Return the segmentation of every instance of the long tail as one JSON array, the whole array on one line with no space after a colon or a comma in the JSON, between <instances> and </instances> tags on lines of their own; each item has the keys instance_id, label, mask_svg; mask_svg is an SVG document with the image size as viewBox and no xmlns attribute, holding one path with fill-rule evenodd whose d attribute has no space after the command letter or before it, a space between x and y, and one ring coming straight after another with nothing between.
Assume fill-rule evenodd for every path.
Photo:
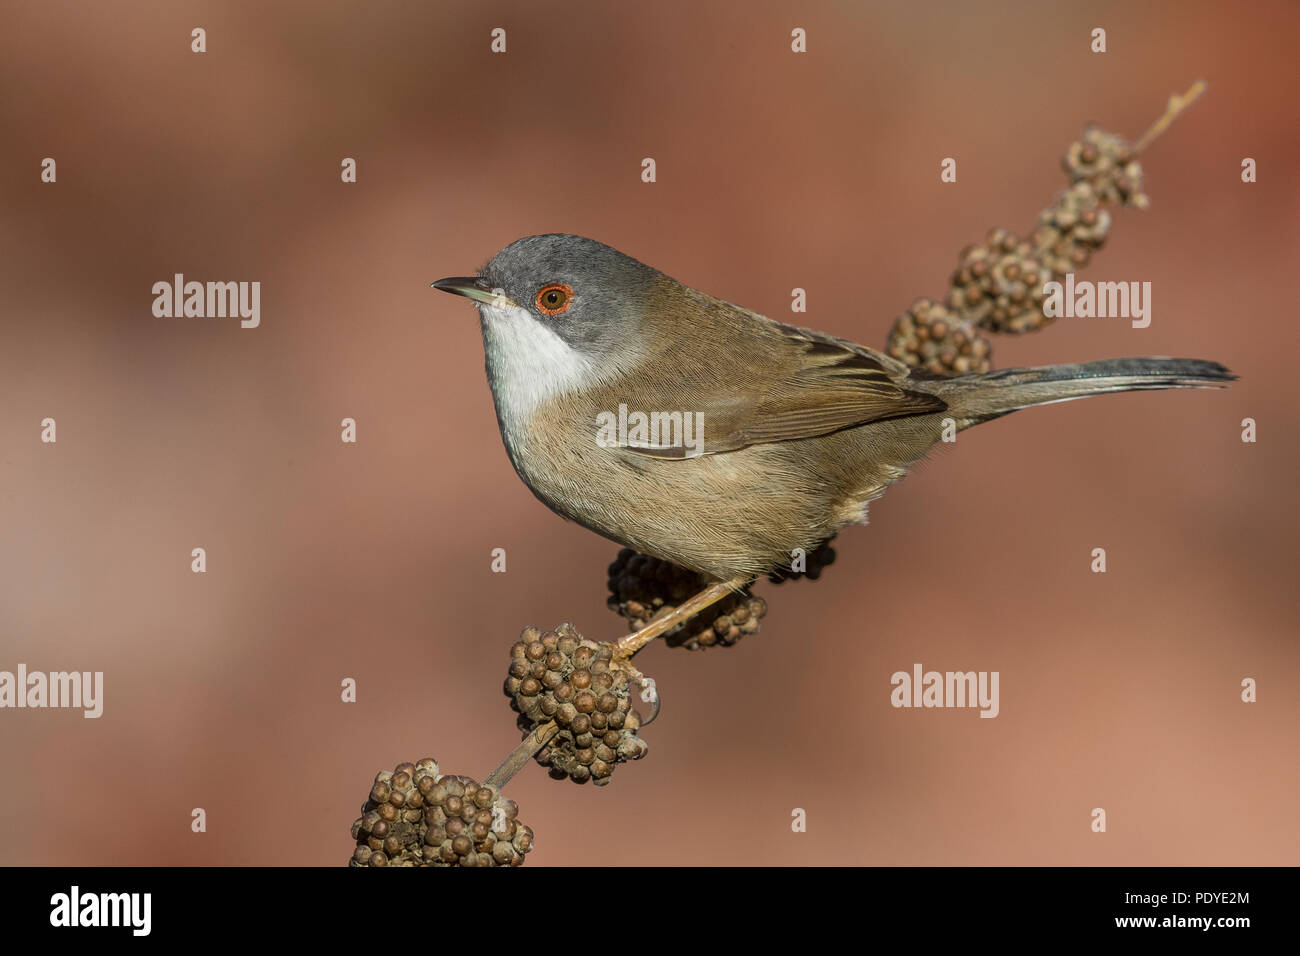
<instances>
[{"instance_id":1,"label":"long tail","mask_svg":"<svg viewBox=\"0 0 1300 956\"><path fill-rule=\"evenodd\" d=\"M1023 408L1108 393L1153 389L1222 387L1237 378L1225 366L1214 362L1192 359L1162 358L1125 358L1073 364L1028 368L1016 368L926 381L926 386L948 402L952 414L964 428Z\"/></svg>"}]
</instances>

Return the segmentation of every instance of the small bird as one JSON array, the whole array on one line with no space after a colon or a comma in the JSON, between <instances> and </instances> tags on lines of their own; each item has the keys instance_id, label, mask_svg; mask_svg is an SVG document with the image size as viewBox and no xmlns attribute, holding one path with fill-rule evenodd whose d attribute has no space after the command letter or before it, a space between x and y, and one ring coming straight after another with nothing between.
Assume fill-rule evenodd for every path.
<instances>
[{"instance_id":1,"label":"small bird","mask_svg":"<svg viewBox=\"0 0 1300 956\"><path fill-rule=\"evenodd\" d=\"M616 542L738 587L758 575L789 567L796 548L808 553L848 525L867 522L867 506L945 436L1023 408L1111 392L1187 387L1221 387L1236 377L1220 364L1194 359L1130 358L939 377L912 368L886 354L819 332L787 325L695 290L607 245L580 236L552 234L523 238L502 249L476 276L441 279L432 287L472 299L480 315L487 374L506 451L521 480L552 510Z\"/></svg>"}]
</instances>

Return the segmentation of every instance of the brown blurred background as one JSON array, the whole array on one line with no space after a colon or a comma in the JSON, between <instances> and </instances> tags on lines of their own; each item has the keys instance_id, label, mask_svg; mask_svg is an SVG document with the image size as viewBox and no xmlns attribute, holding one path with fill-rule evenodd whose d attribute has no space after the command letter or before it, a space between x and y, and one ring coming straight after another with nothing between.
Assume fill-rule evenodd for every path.
<instances>
[{"instance_id":1,"label":"brown blurred background","mask_svg":"<svg viewBox=\"0 0 1300 956\"><path fill-rule=\"evenodd\" d=\"M1297 142L1293 4L963 4L249 3L6 4L0 26L0 275L0 669L104 670L106 713L0 711L0 864L344 864L350 825L377 769L432 753L446 770L483 777L519 739L500 687L518 629L570 620L599 640L623 630L605 607L605 569L618 547L554 516L518 482L500 445L472 309L427 287L434 278L472 271L504 244L527 234L566 230L602 239L694 286L766 313L880 347L893 317L919 295L941 295L959 250L996 225L1025 231L1064 182L1057 159L1089 120L1136 138L1175 92L1204 76L1210 92L1143 156L1150 210L1118 212L1109 243L1080 278L1153 282L1153 325L1065 319L1038 335L994 342L996 366L1157 354L1219 359L1243 377L1230 391L1131 394L1025 412L967 434L872 506L872 527L848 530L821 582L758 587L772 607L760 635L706 654L652 647L637 658L665 698L645 760L619 768L610 788L577 787L529 766L507 789L538 836L531 863L1296 864L1300 850L1295 562ZM1001 671L1001 716L889 707L889 674L912 666ZM261 328L227 320L153 318L151 284L180 272L195 280L261 280ZM793 287L808 289L809 314L789 315ZM489 54L489 30L507 28L508 54ZM1092 27L1108 29L1109 53L1088 52ZM1089 573L1091 548L1108 549L1109 573ZM340 680L358 679L359 703L339 703ZM957 185L938 182L944 156L958 158ZM1259 160L1259 183L1239 182L1243 156ZM208 833L189 833L191 807L207 809ZM1244 676L1259 680L1259 703L1239 702ZM789 52L792 27L808 30L808 54ZM358 445L338 440L345 415L359 422ZM342 158L357 158L359 183L339 182ZM1091 808L1108 810L1108 833L1089 832ZM58 420L58 444L38 440L43 417ZM1258 444L1238 440L1245 416L1259 421ZM207 548L208 573L190 572L191 548ZM189 52L193 27L207 28L208 53ZM508 574L489 572L494 547L508 550ZM57 159L58 184L38 181L45 156ZM644 156L658 160L658 183L639 181ZM808 811L808 833L790 833L792 808Z\"/></svg>"}]
</instances>

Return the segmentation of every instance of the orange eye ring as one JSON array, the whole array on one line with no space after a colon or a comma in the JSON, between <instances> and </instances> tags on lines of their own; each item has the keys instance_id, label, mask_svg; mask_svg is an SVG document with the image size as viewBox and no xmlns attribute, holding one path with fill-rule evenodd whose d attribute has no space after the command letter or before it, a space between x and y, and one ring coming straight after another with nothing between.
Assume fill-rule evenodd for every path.
<instances>
[{"instance_id":1,"label":"orange eye ring","mask_svg":"<svg viewBox=\"0 0 1300 956\"><path fill-rule=\"evenodd\" d=\"M573 289L565 283L551 283L541 289L537 294L536 303L539 310L548 315L557 315L566 311L570 306L573 296Z\"/></svg>"}]
</instances>

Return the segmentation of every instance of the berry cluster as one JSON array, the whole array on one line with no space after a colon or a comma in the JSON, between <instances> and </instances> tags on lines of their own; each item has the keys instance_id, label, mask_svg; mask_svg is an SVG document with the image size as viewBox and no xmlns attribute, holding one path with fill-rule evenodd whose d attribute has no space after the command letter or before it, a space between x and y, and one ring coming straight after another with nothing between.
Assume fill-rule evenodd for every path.
<instances>
[{"instance_id":1,"label":"berry cluster","mask_svg":"<svg viewBox=\"0 0 1300 956\"><path fill-rule=\"evenodd\" d=\"M917 299L909 309L897 318L890 334L888 348L889 354L913 367L922 369L936 375L949 375L988 371L991 367L991 345L988 339L976 331L972 323L961 319L944 306L925 299Z\"/></svg>"},{"instance_id":2,"label":"berry cluster","mask_svg":"<svg viewBox=\"0 0 1300 956\"><path fill-rule=\"evenodd\" d=\"M1120 136L1108 133L1094 125L1086 128L1083 139L1073 144L1062 159L1062 165L1072 184L1085 182L1089 184L1102 204L1114 204L1144 209L1150 201L1141 191L1142 170L1139 163L1137 150Z\"/></svg>"},{"instance_id":3,"label":"berry cluster","mask_svg":"<svg viewBox=\"0 0 1300 956\"><path fill-rule=\"evenodd\" d=\"M1036 330L1048 321L1040 309L1046 295L1042 287L1053 275L1034 245L1005 230L993 229L983 242L963 250L959 266L952 276L948 305L966 321L997 333L1019 333Z\"/></svg>"},{"instance_id":4,"label":"berry cluster","mask_svg":"<svg viewBox=\"0 0 1300 956\"><path fill-rule=\"evenodd\" d=\"M643 757L648 745L635 734L642 722L638 712L630 708L630 685L640 675L630 663L615 656L615 644L589 642L568 623L544 634L534 627L524 628L519 641L511 647L511 662L505 688L525 736L553 719L560 731L535 754L538 762L550 769L552 777L607 784L617 763Z\"/></svg>"},{"instance_id":5,"label":"berry cluster","mask_svg":"<svg viewBox=\"0 0 1300 956\"><path fill-rule=\"evenodd\" d=\"M627 620L631 630L636 631L656 618L670 613L679 605L712 583L701 574L624 547L608 570L609 608ZM669 631L665 637L667 645L693 650L713 646L731 646L747 635L756 633L767 610L766 602L745 590L728 596L699 615Z\"/></svg>"},{"instance_id":6,"label":"berry cluster","mask_svg":"<svg viewBox=\"0 0 1300 956\"><path fill-rule=\"evenodd\" d=\"M1115 135L1090 126L1061 160L1070 184L1041 215L1032 236L1026 240L1005 230L993 229L982 241L963 250L944 306L922 298L895 320L887 344L887 353L911 366L944 376L986 371L991 367L991 343L982 333L1019 334L1036 330L1053 320L1042 312L1045 283L1085 266L1107 237L1112 219L1105 206L1114 204L1143 209L1149 200L1141 191L1142 173L1134 146Z\"/></svg>"},{"instance_id":7,"label":"berry cluster","mask_svg":"<svg viewBox=\"0 0 1300 956\"><path fill-rule=\"evenodd\" d=\"M533 843L533 830L518 821L518 806L495 789L465 776L441 775L433 758L425 758L415 763L401 763L392 771L381 771L376 777L368 801L362 806L362 816L351 825L356 846L350 866L520 866Z\"/></svg>"}]
</instances>

